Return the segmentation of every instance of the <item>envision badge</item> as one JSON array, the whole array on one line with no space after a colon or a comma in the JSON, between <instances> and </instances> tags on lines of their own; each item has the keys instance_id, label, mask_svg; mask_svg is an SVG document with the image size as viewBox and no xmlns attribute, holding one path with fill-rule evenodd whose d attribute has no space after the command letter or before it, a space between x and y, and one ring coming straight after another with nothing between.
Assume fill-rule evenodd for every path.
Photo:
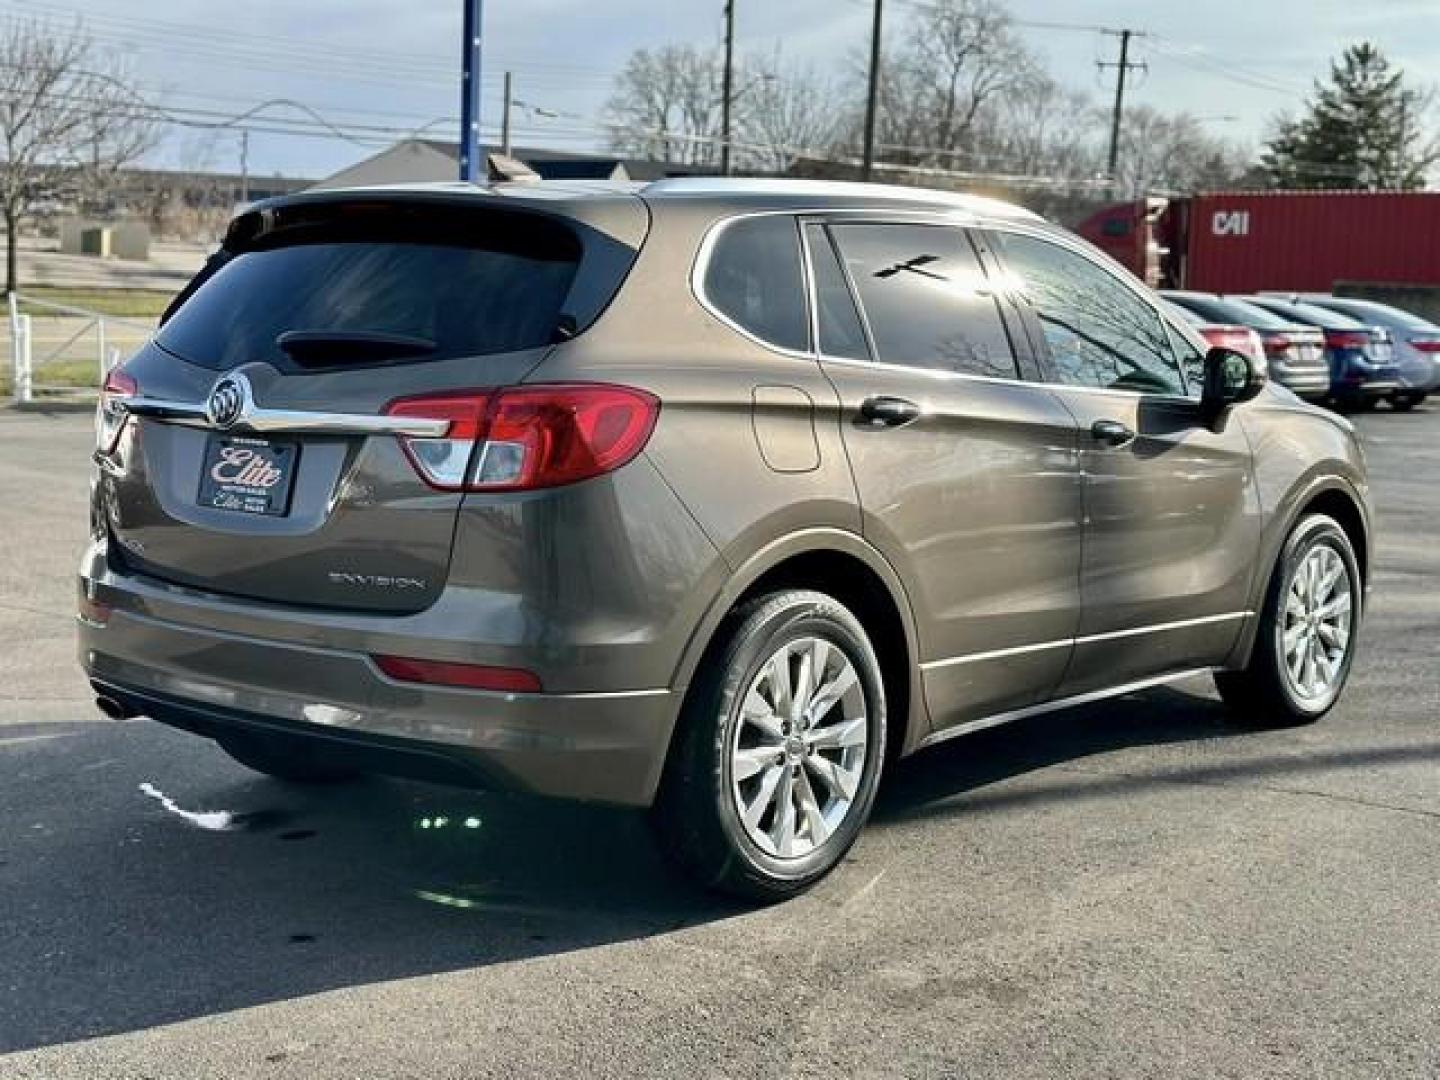
<instances>
[{"instance_id":1,"label":"envision badge","mask_svg":"<svg viewBox=\"0 0 1440 1080\"><path fill-rule=\"evenodd\" d=\"M329 571L327 576L331 583L337 585L399 589L425 589L427 585L426 580L410 577Z\"/></svg>"},{"instance_id":2,"label":"envision badge","mask_svg":"<svg viewBox=\"0 0 1440 1080\"><path fill-rule=\"evenodd\" d=\"M226 374L215 383L206 401L205 408L207 420L213 427L224 430L229 428L242 419L249 410L253 399L250 383L243 374Z\"/></svg>"}]
</instances>

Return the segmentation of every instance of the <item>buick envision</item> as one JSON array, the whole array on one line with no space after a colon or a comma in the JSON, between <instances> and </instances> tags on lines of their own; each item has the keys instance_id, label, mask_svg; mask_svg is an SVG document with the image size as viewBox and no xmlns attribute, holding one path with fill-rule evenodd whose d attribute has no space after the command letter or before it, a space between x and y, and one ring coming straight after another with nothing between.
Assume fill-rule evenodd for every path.
<instances>
[{"instance_id":1,"label":"buick envision","mask_svg":"<svg viewBox=\"0 0 1440 1080\"><path fill-rule=\"evenodd\" d=\"M1262 367L1161 318L1154 295L1095 249L1027 212L999 202L911 189L807 182L676 180L655 183L444 185L324 192L272 200L244 213L149 343L108 377L98 413L91 537L79 576L79 656L108 715L146 717L212 738L246 766L291 781L327 781L367 771L648 808L665 850L703 883L755 897L778 898L805 888L836 865L866 820L885 764L935 742L1015 718L1211 670L1226 702L1255 725L1312 722L1335 703L1351 667L1366 587L1371 515L1364 461L1350 425L1266 384Z\"/></svg>"}]
</instances>

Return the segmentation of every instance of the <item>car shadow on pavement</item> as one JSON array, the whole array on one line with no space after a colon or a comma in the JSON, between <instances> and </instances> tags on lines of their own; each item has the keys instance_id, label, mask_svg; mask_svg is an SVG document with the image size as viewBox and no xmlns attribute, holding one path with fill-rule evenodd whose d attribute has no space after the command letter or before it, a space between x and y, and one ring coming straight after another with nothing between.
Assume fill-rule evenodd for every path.
<instances>
[{"instance_id":1,"label":"car shadow on pavement","mask_svg":"<svg viewBox=\"0 0 1440 1080\"><path fill-rule=\"evenodd\" d=\"M332 990L477 967L646 937L737 915L747 910L684 885L665 870L639 813L380 780L329 788L299 788L269 780L232 763L210 743L145 722L122 724L28 725L16 742L0 744L0 1053L129 1031ZM897 765L883 785L875 816L881 828L968 809L1007 790L997 782L1120 748L1223 738L1238 733L1215 700L1161 690L1024 721L946 744Z\"/></svg>"},{"instance_id":2,"label":"car shadow on pavement","mask_svg":"<svg viewBox=\"0 0 1440 1080\"><path fill-rule=\"evenodd\" d=\"M468 968L650 936L743 911L671 878L637 813L380 780L322 789L287 786L231 764L212 744L145 722L65 726L65 737L0 745L0 1012L0 1053L149 1027L333 989Z\"/></svg>"},{"instance_id":3,"label":"car shadow on pavement","mask_svg":"<svg viewBox=\"0 0 1440 1080\"><path fill-rule=\"evenodd\" d=\"M1123 748L1226 738L1247 733L1235 725L1219 700L1161 687L1087 705L1037 715L945 742L893 765L888 783L882 787L874 815L876 822L896 821L922 816L942 802L1015 776Z\"/></svg>"}]
</instances>

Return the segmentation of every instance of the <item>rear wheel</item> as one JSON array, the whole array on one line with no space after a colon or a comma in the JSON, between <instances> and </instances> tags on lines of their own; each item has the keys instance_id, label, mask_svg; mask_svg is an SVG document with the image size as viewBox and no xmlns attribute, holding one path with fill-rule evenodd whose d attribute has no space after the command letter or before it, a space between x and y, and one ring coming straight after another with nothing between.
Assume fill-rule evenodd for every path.
<instances>
[{"instance_id":1,"label":"rear wheel","mask_svg":"<svg viewBox=\"0 0 1440 1080\"><path fill-rule=\"evenodd\" d=\"M1239 719L1254 726L1288 726L1313 722L1330 709L1340 695L1350 671L1361 614L1362 591L1358 565L1349 538L1335 520L1319 513L1305 517L1293 530L1281 554L1261 618L1249 664L1241 671L1216 673L1215 682L1222 697Z\"/></svg>"},{"instance_id":2,"label":"rear wheel","mask_svg":"<svg viewBox=\"0 0 1440 1080\"><path fill-rule=\"evenodd\" d=\"M1423 393L1410 393L1406 394L1397 394L1390 399L1391 406L1396 411L1404 412L1409 411L1422 403L1427 395Z\"/></svg>"},{"instance_id":3,"label":"rear wheel","mask_svg":"<svg viewBox=\"0 0 1440 1080\"><path fill-rule=\"evenodd\" d=\"M830 872L854 842L871 809L884 758L886 729L883 683L876 655L860 622L835 599L817 592L790 589L748 602L728 620L689 693L652 819L664 851L686 872L705 886L754 899L777 900L799 893Z\"/></svg>"},{"instance_id":4,"label":"rear wheel","mask_svg":"<svg viewBox=\"0 0 1440 1080\"><path fill-rule=\"evenodd\" d=\"M359 775L359 770L335 763L308 741L282 736L235 734L216 740L221 748L236 761L257 772L292 783L335 783L353 779Z\"/></svg>"}]
</instances>

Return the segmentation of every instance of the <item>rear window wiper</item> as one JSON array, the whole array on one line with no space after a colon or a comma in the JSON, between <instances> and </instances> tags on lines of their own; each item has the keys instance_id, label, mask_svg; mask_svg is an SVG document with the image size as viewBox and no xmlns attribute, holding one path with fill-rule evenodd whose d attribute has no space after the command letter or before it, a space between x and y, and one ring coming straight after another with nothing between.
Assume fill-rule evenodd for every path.
<instances>
[{"instance_id":1,"label":"rear window wiper","mask_svg":"<svg viewBox=\"0 0 1440 1080\"><path fill-rule=\"evenodd\" d=\"M417 336L370 330L289 330L278 335L274 344L301 366L321 366L350 363L371 363L415 357L435 352L437 345L435 341Z\"/></svg>"}]
</instances>

